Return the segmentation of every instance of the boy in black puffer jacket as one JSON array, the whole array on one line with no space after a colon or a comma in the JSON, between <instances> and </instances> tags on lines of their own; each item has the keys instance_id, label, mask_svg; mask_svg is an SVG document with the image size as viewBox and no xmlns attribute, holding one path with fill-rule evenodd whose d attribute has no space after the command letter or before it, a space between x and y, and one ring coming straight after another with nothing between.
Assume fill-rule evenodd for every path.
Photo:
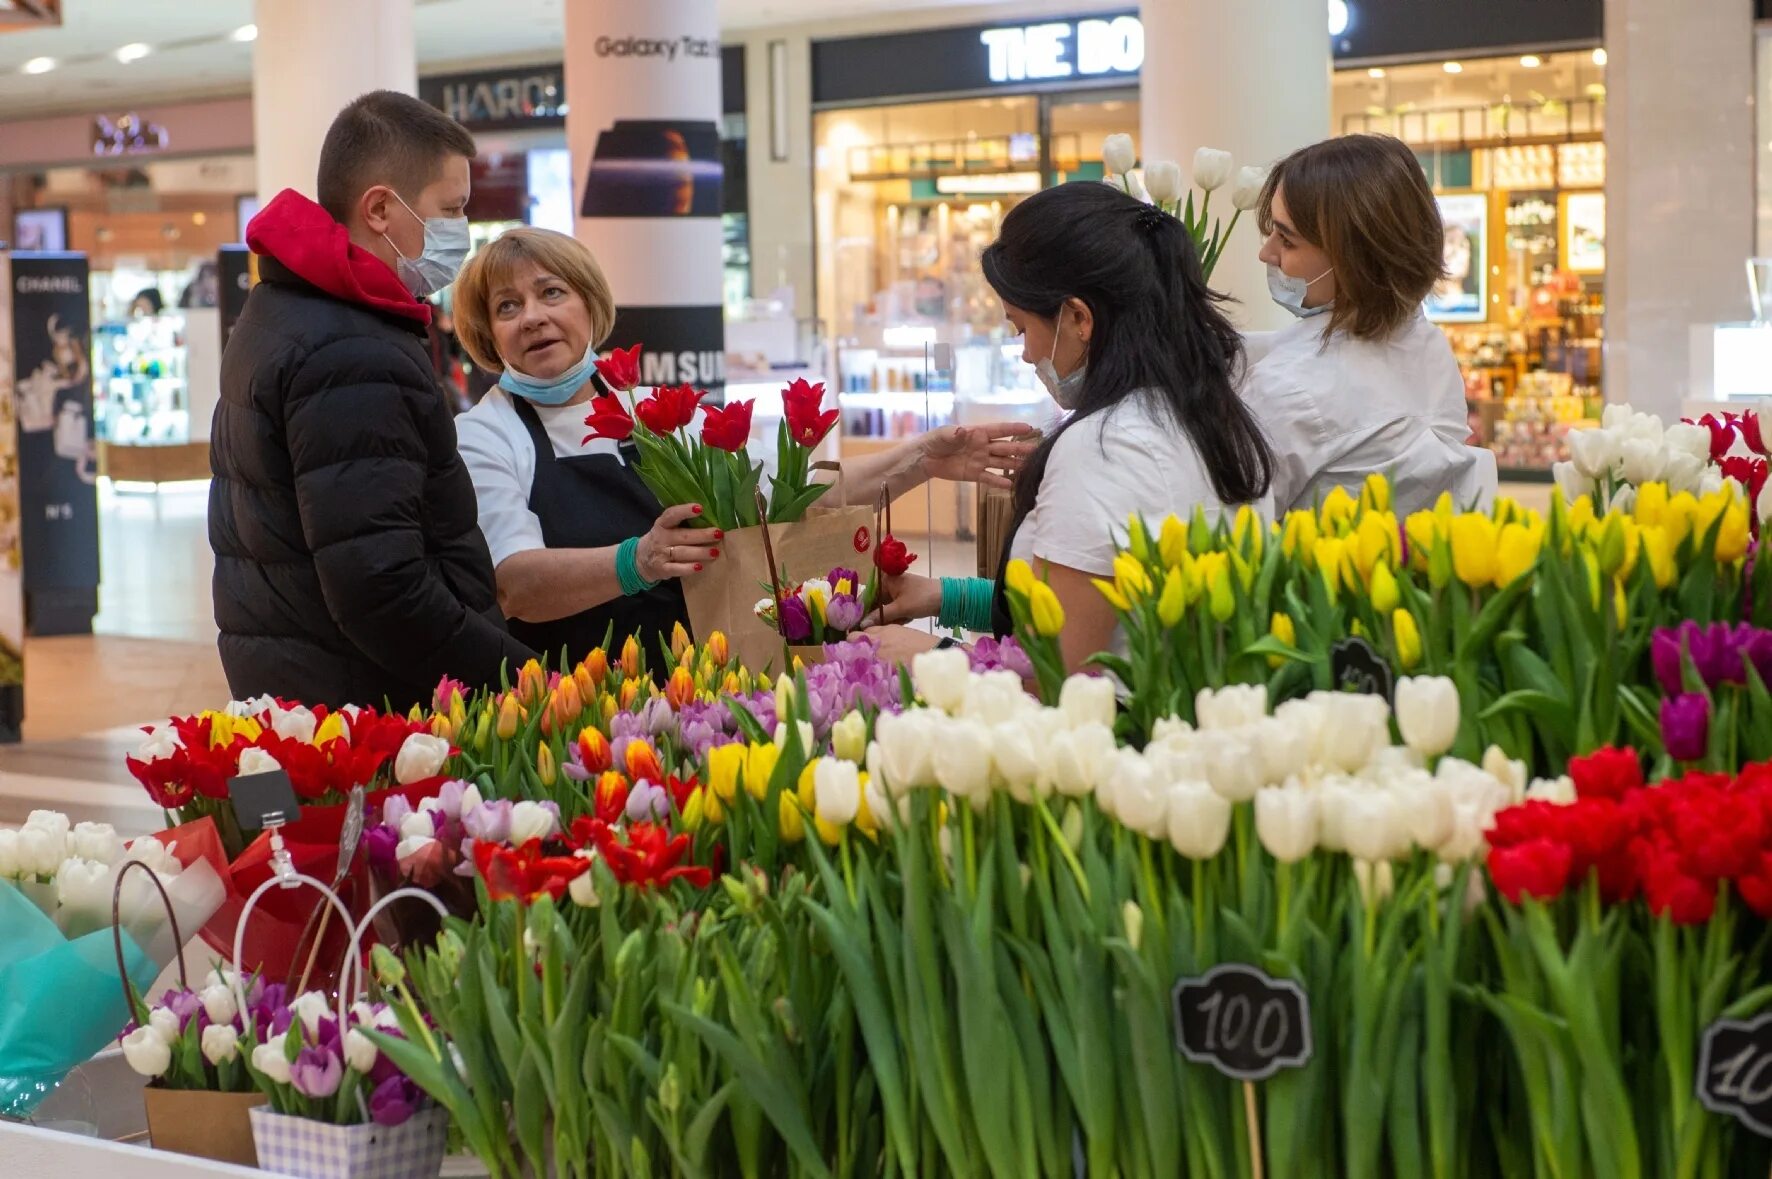
<instances>
[{"instance_id":1,"label":"boy in black puffer jacket","mask_svg":"<svg viewBox=\"0 0 1772 1179\"><path fill-rule=\"evenodd\" d=\"M276 196L249 225L246 242L259 257L259 278L227 343L212 431L209 536L216 557L213 588L221 658L235 698L271 695L308 704L408 706L428 699L445 674L479 686L496 680L502 664L528 659L532 653L506 633L470 480L459 454L450 408L437 391L425 342L432 309L423 298L451 282L468 249L466 205L474 140L457 122L412 97L380 90L357 99L336 117L320 154L317 203L289 189Z\"/></svg>"}]
</instances>

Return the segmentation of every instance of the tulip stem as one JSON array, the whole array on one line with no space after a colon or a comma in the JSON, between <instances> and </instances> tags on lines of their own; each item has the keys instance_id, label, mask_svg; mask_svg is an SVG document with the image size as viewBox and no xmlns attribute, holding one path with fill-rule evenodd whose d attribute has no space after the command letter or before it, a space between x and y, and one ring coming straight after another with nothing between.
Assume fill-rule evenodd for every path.
<instances>
[{"instance_id":1,"label":"tulip stem","mask_svg":"<svg viewBox=\"0 0 1772 1179\"><path fill-rule=\"evenodd\" d=\"M525 904L520 898L515 901L514 935L515 949L513 985L516 992L518 1019L520 1025L524 1014L526 985L525 973L527 968L525 942Z\"/></svg>"},{"instance_id":2,"label":"tulip stem","mask_svg":"<svg viewBox=\"0 0 1772 1179\"><path fill-rule=\"evenodd\" d=\"M1155 914L1159 931L1163 932L1166 938L1166 927L1162 907L1162 895L1158 888L1153 855L1153 842L1148 839L1140 839L1141 864L1147 895L1146 908Z\"/></svg>"},{"instance_id":3,"label":"tulip stem","mask_svg":"<svg viewBox=\"0 0 1772 1179\"><path fill-rule=\"evenodd\" d=\"M1288 925L1288 916L1291 887L1291 865L1285 861L1277 861L1276 867L1277 918L1276 929L1276 943L1283 942Z\"/></svg>"},{"instance_id":4,"label":"tulip stem","mask_svg":"<svg viewBox=\"0 0 1772 1179\"><path fill-rule=\"evenodd\" d=\"M1194 858L1191 863L1194 916L1194 940L1195 968L1202 966L1205 953L1206 893L1204 873L1204 861Z\"/></svg>"},{"instance_id":5,"label":"tulip stem","mask_svg":"<svg viewBox=\"0 0 1772 1179\"><path fill-rule=\"evenodd\" d=\"M969 894L976 895L977 890L977 877L974 828L974 814L969 800L961 806L962 841L966 878Z\"/></svg>"},{"instance_id":6,"label":"tulip stem","mask_svg":"<svg viewBox=\"0 0 1772 1179\"><path fill-rule=\"evenodd\" d=\"M1086 902L1091 899L1088 882L1079 862L1065 837L1062 829L1052 815L1044 799L1038 799L1036 805L1041 819L1053 837L1055 846L1076 878L1081 895Z\"/></svg>"}]
</instances>

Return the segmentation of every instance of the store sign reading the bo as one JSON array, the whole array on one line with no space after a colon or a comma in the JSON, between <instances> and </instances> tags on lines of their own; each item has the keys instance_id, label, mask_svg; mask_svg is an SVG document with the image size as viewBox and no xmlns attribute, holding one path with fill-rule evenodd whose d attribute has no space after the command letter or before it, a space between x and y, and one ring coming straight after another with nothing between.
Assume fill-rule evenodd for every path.
<instances>
[{"instance_id":1,"label":"store sign reading the bo","mask_svg":"<svg viewBox=\"0 0 1772 1179\"><path fill-rule=\"evenodd\" d=\"M988 77L993 84L1136 73L1141 69L1145 54L1144 30L1139 18L1127 15L1111 19L1090 19L987 29L979 37L988 52Z\"/></svg>"}]
</instances>

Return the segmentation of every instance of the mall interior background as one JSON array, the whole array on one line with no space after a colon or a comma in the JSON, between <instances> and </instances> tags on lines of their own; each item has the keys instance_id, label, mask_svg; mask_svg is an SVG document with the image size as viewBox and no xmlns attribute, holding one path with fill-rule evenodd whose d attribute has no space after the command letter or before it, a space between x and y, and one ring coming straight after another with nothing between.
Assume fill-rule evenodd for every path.
<instances>
[{"instance_id":1,"label":"mall interior background","mask_svg":"<svg viewBox=\"0 0 1772 1179\"><path fill-rule=\"evenodd\" d=\"M945 422L1042 417L1044 400L977 271L977 256L1015 201L1051 183L1100 176L1099 145L1112 132L1167 139L1157 154L1192 153L1173 128L1201 122L1175 98L1214 35L1264 46L1262 22L1309 16L1321 31L1327 100L1310 135L1384 130L1414 147L1442 203L1450 278L1429 304L1464 367L1473 437L1495 449L1506 480L1539 481L1607 400L1629 399L1672 416L1689 405L1772 393L1772 329L1753 326L1748 259L1772 252L1772 101L1772 12L1766 0L1691 0L1674 28L1662 0L1333 0L1239 0L1232 15L1182 0L1100 5L1081 0L980 4L720 0L726 397L758 399L757 436L772 438L782 383L803 375L836 389L844 409L834 451L854 455ZM31 552L20 553L18 516L46 508L21 501L0 536L24 582L30 639L26 735L67 737L214 702L226 690L215 665L203 520L208 425L227 326L252 280L242 234L260 199L265 94L254 94L255 16L287 0L64 0L61 29L0 33L0 234L16 250L71 250L85 255L95 503L93 639L47 636L85 626L35 626ZM479 142L470 211L476 245L524 222L573 231L575 169L567 146L566 0L420 0L411 17L418 94L463 121ZM977 505L966 489L943 488L900 505L940 572L969 573ZM1317 84L1257 47L1237 66L1249 79L1223 103L1284 105ZM95 705L71 686L123 668L126 699ZM464 398L474 375L442 339L441 368ZM1260 292L1237 287L1247 325L1275 327ZM1042 38L1062 43L1061 73L1027 50ZM326 0L342 38L363 6ZM1254 255L1258 235L1246 222L1230 247ZM1224 140L1242 164L1268 161Z\"/></svg>"}]
</instances>

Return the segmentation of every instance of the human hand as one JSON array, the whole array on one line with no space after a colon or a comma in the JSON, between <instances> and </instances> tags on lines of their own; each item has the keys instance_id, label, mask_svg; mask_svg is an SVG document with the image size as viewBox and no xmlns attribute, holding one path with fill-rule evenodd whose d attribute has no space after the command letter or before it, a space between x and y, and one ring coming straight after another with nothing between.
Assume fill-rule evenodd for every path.
<instances>
[{"instance_id":1,"label":"human hand","mask_svg":"<svg viewBox=\"0 0 1772 1179\"><path fill-rule=\"evenodd\" d=\"M949 426L930 430L920 437L923 468L930 478L961 482L974 482L986 487L1009 488L1024 461L1037 448L1038 440L1027 440L1036 430L1027 424L1010 422L967 426Z\"/></svg>"},{"instance_id":2,"label":"human hand","mask_svg":"<svg viewBox=\"0 0 1772 1179\"><path fill-rule=\"evenodd\" d=\"M906 573L897 577L885 578L882 585L884 604L875 608L862 622L865 627L912 621L916 619L938 617L941 607L941 585L939 579Z\"/></svg>"},{"instance_id":3,"label":"human hand","mask_svg":"<svg viewBox=\"0 0 1772 1179\"><path fill-rule=\"evenodd\" d=\"M724 538L723 530L708 528L699 529L682 526L701 515L701 506L690 504L670 507L659 516L650 530L640 538L636 558L637 569L641 577L650 582L689 576L702 571L705 564L719 559L720 551L716 544Z\"/></svg>"},{"instance_id":4,"label":"human hand","mask_svg":"<svg viewBox=\"0 0 1772 1179\"><path fill-rule=\"evenodd\" d=\"M893 664L909 664L916 655L936 648L939 640L932 634L900 625L870 627L865 633L877 644L879 658Z\"/></svg>"}]
</instances>

